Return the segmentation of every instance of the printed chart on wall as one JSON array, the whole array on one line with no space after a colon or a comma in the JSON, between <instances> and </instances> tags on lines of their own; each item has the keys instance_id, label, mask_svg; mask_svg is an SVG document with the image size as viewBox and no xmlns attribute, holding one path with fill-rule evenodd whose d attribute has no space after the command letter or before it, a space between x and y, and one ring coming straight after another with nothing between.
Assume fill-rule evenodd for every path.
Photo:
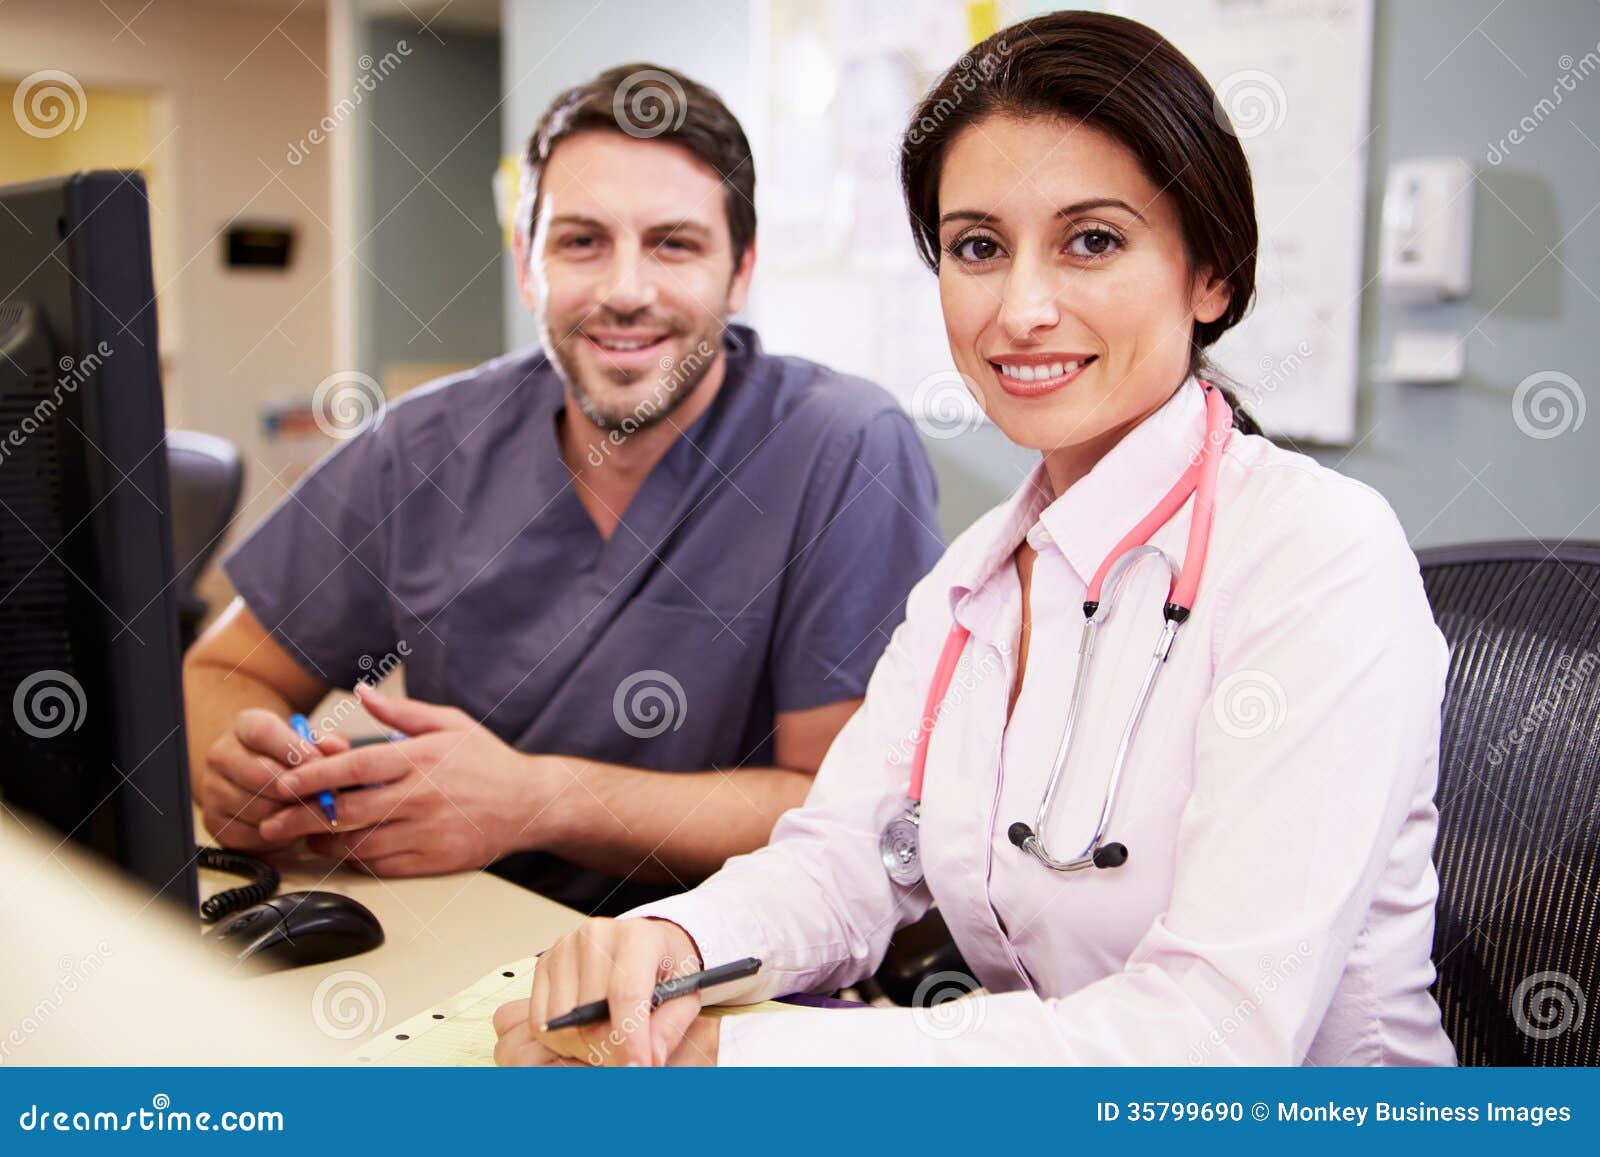
<instances>
[{"instance_id":1,"label":"printed chart on wall","mask_svg":"<svg viewBox=\"0 0 1600 1157\"><path fill-rule=\"evenodd\" d=\"M1317 443L1342 444L1353 439L1358 375L1358 343L1372 35L1372 0L1116 0L1105 8L1151 25L1179 47L1210 81L1245 150L1253 172L1261 241L1257 272L1257 301L1252 314L1214 348L1215 361L1243 386L1243 400L1270 433Z\"/></svg>"}]
</instances>

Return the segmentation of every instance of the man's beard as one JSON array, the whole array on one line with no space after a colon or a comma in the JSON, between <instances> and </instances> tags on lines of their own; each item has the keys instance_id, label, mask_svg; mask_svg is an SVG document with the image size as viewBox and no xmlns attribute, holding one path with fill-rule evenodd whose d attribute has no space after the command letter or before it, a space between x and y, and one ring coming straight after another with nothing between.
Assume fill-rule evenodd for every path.
<instances>
[{"instance_id":1,"label":"man's beard","mask_svg":"<svg viewBox=\"0 0 1600 1157\"><path fill-rule=\"evenodd\" d=\"M670 366L656 368L651 384L645 386L646 376L628 385L629 391L644 389L643 397L610 405L601 402L600 391L593 388L569 343L587 340L575 329L564 342L553 343L551 355L564 382L585 417L600 430L636 433L663 422L687 400L708 374L720 355L726 324L718 322L713 330L703 331L688 352L672 358ZM611 385L620 385L600 371L596 372Z\"/></svg>"}]
</instances>

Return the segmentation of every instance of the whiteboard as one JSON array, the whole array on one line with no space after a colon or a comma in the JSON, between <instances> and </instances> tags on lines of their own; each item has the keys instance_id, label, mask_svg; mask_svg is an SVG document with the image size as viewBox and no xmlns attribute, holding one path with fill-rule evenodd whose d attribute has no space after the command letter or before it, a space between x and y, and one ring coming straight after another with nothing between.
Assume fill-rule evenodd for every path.
<instances>
[{"instance_id":1,"label":"whiteboard","mask_svg":"<svg viewBox=\"0 0 1600 1157\"><path fill-rule=\"evenodd\" d=\"M899 145L911 112L927 87L972 44L965 5L957 0L907 0L892 5L851 0L769 0L757 6L753 76L756 123L748 123L757 166L758 256L748 315L771 351L796 354L872 380L894 392L925 430L939 436L962 433L981 418L975 405L959 406L968 393L953 369L940 308L936 276L917 260L898 182Z\"/></svg>"},{"instance_id":2,"label":"whiteboard","mask_svg":"<svg viewBox=\"0 0 1600 1157\"><path fill-rule=\"evenodd\" d=\"M921 92L971 46L968 5L957 0L908 0L888 6L853 0L766 0L757 10L751 131L758 173L759 240L757 270L747 316L772 352L795 353L871 379L894 391L925 427L940 436L968 429L968 415L950 405L961 391L944 334L935 277L916 260L898 186L898 138ZM1242 389L1243 401L1270 434L1325 444L1348 443L1354 435L1373 0L1107 0L1093 6L1139 19L1165 34L1206 76L1227 108L1252 166L1261 239L1255 308L1210 354ZM1048 5L1003 4L1000 18L1009 23Z\"/></svg>"},{"instance_id":3,"label":"whiteboard","mask_svg":"<svg viewBox=\"0 0 1600 1157\"><path fill-rule=\"evenodd\" d=\"M1260 240L1256 302L1251 313L1211 349L1212 359L1243 387L1241 399L1269 434L1327 444L1348 444L1354 436L1359 365L1359 333L1373 13L1372 0L1112 0L1105 8L1153 26L1182 51L1206 77L1233 124L1252 168Z\"/></svg>"}]
</instances>

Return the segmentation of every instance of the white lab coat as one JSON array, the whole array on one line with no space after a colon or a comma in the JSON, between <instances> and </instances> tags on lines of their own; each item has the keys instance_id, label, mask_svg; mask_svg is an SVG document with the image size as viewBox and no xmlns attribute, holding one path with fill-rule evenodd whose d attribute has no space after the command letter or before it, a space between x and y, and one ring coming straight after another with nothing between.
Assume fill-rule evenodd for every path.
<instances>
[{"instance_id":1,"label":"white lab coat","mask_svg":"<svg viewBox=\"0 0 1600 1157\"><path fill-rule=\"evenodd\" d=\"M765 962L760 974L718 993L728 1004L847 985L876 968L894 931L937 903L968 963L990 995L924 1010L800 1011L725 1018L719 1045L721 1064L1454 1064L1455 1057L1431 995L1436 771L1447 650L1426 602L1415 558L1393 513L1378 493L1262 438L1232 434L1220 470L1210 554L1191 617L1179 634L1130 757L1108 837L1130 848L1124 867L1056 874L1008 842L1009 824L1034 818L1055 754L1077 657L1086 582L1120 537L1149 511L1189 464L1204 438L1203 393L1192 379L1054 502L1042 470L962 536L909 598L907 614L872 677L863 706L832 744L805 805L782 817L767 848L734 859L697 889L633 912L672 919L691 933L710 965L754 954ZM1076 854L1094 829L1116 745L1162 623L1167 572L1150 560L1132 574L1098 643L1095 672L1046 840L1058 857ZM930 744L920 828L926 881L910 890L890 883L879 861L879 829L904 809L916 725L952 616L973 631ZM1024 536L1039 552L1032 579L1033 627L1026 680L1008 726L1022 598L1012 555ZM1183 557L1192 500L1151 539L1176 561Z\"/></svg>"}]
</instances>

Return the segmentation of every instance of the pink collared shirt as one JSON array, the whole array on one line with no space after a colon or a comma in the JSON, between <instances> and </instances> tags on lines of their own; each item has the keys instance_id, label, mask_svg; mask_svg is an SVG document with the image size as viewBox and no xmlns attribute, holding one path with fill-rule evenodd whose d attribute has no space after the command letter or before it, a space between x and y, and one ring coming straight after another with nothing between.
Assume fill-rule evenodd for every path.
<instances>
[{"instance_id":1,"label":"pink collared shirt","mask_svg":"<svg viewBox=\"0 0 1600 1157\"><path fill-rule=\"evenodd\" d=\"M958 539L917 588L857 712L830 748L805 804L782 817L767 848L736 858L694 891L630 912L672 919L693 935L709 965L753 955L765 961L759 975L718 992L727 1004L848 985L875 970L894 931L937 904L986 995L929 1010L799 1011L724 1019L720 1064L1454 1064L1456 1058L1431 995L1437 752L1447 655L1401 526L1378 493L1260 437L1232 434L1221 466L1208 566L1129 757L1108 836L1130 850L1122 868L1055 873L1008 842L1013 821L1033 822L1055 755L1075 670L1086 582L1115 542L1150 510L1188 465L1204 437L1203 393L1192 379L1054 502L1042 469ZM1168 572L1152 559L1133 571L1097 643L1095 670L1045 839L1058 858L1078 853L1094 828L1120 734L1161 627ZM877 849L882 825L904 811L912 752L930 678L953 618L972 632L930 742L920 828L925 882L907 889L888 880ZM1023 539L1036 549L1026 681L1007 724L1021 618L1021 589L1012 556ZM1192 500L1151 539L1176 562L1183 557Z\"/></svg>"}]
</instances>

